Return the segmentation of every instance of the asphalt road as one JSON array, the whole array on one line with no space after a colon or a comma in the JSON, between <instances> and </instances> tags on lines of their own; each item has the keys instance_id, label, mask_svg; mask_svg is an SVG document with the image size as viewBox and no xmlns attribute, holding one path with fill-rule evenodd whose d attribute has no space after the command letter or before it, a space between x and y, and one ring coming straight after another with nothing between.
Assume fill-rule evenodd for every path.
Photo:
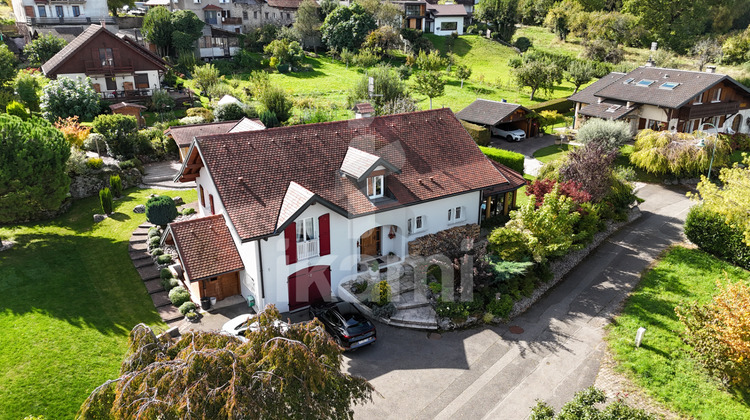
<instances>
[{"instance_id":1,"label":"asphalt road","mask_svg":"<svg viewBox=\"0 0 750 420\"><path fill-rule=\"evenodd\" d=\"M558 408L572 397L574 393L594 383L605 344L602 340L605 326L637 283L640 273L670 244L682 240L682 225L690 204L683 189L648 184L637 194L646 200L641 206L642 217L612 236L527 312L511 322L525 330L520 334L511 334L508 325L445 333L441 336L378 325L378 343L347 355L345 365L348 372L367 378L377 390L372 403L355 407L355 419L525 419L538 398Z\"/></svg>"}]
</instances>

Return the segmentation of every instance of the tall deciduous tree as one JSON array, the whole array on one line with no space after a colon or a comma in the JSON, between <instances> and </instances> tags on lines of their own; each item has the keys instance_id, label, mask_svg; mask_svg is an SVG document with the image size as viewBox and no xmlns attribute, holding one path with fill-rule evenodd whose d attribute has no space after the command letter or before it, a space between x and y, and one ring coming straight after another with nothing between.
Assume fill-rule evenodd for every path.
<instances>
[{"instance_id":1,"label":"tall deciduous tree","mask_svg":"<svg viewBox=\"0 0 750 420\"><path fill-rule=\"evenodd\" d=\"M201 37L204 24L194 12L187 10L178 10L171 15L171 22L173 30L171 40L172 46L176 49L179 54L188 53L192 50L195 42Z\"/></svg>"},{"instance_id":2,"label":"tall deciduous tree","mask_svg":"<svg viewBox=\"0 0 750 420\"><path fill-rule=\"evenodd\" d=\"M367 74L361 77L356 83L348 98L349 104L353 106L355 102L366 101L371 103L379 116L384 112L383 107L387 104L403 98L408 98L405 84L401 79L397 71L388 66L382 65L369 70ZM369 87L369 78L373 77L373 97L370 96Z\"/></svg>"},{"instance_id":3,"label":"tall deciduous tree","mask_svg":"<svg viewBox=\"0 0 750 420\"><path fill-rule=\"evenodd\" d=\"M158 6L150 9L144 18L142 27L142 31L145 39L156 46L161 56L167 56L171 54L172 46L172 34L174 30L172 22L172 16L168 9L162 6Z\"/></svg>"},{"instance_id":4,"label":"tall deciduous tree","mask_svg":"<svg viewBox=\"0 0 750 420\"><path fill-rule=\"evenodd\" d=\"M517 82L520 87L528 87L531 89L530 100L533 100L536 92L540 89L551 91L555 84L559 84L562 79L562 71L558 65L552 61L536 60L529 60L513 70L514 76Z\"/></svg>"},{"instance_id":5,"label":"tall deciduous tree","mask_svg":"<svg viewBox=\"0 0 750 420\"><path fill-rule=\"evenodd\" d=\"M709 16L708 11L708 2L704 0L674 0L665 2L661 0L624 0L623 5L623 10L636 16L642 25L655 36L660 45L678 53L684 53L695 41L697 37L704 33Z\"/></svg>"},{"instance_id":6,"label":"tall deciduous tree","mask_svg":"<svg viewBox=\"0 0 750 420\"><path fill-rule=\"evenodd\" d=\"M70 155L70 148L62 133L46 121L33 117L24 122L18 117L0 113L0 131L2 139L0 143L0 223L18 222L32 218L45 211L57 210L68 194L70 179L65 170L65 165Z\"/></svg>"},{"instance_id":7,"label":"tall deciduous tree","mask_svg":"<svg viewBox=\"0 0 750 420\"><path fill-rule=\"evenodd\" d=\"M41 65L47 61L60 51L67 43L66 41L52 34L45 34L27 44L24 49L24 53L29 61L29 65L36 67Z\"/></svg>"},{"instance_id":8,"label":"tall deciduous tree","mask_svg":"<svg viewBox=\"0 0 750 420\"><path fill-rule=\"evenodd\" d=\"M343 373L341 350L325 332L320 321L292 325L286 330L276 325L279 315L275 308L269 307L257 317L260 330L248 332L244 344L239 338L215 332L190 332L176 340L157 338L149 327L139 323L131 332L128 355L122 365L119 378L106 382L95 390L83 404L78 414L81 419L107 418L121 419L128 418L222 418L349 419L353 417L352 405L371 400L372 386L364 379Z\"/></svg>"},{"instance_id":9,"label":"tall deciduous tree","mask_svg":"<svg viewBox=\"0 0 750 420\"><path fill-rule=\"evenodd\" d=\"M430 109L432 109L432 99L443 95L446 82L441 71L430 70L428 71L420 71L415 76L415 84L414 89L417 93L425 95L429 98L430 105Z\"/></svg>"},{"instance_id":10,"label":"tall deciduous tree","mask_svg":"<svg viewBox=\"0 0 750 420\"><path fill-rule=\"evenodd\" d=\"M33 69L21 70L13 81L13 87L16 95L24 105L28 107L31 112L39 112L40 92L41 88L49 82L40 72Z\"/></svg>"},{"instance_id":11,"label":"tall deciduous tree","mask_svg":"<svg viewBox=\"0 0 750 420\"><path fill-rule=\"evenodd\" d=\"M581 60L572 60L568 67L565 78L575 86L574 93L576 93L581 86L592 80L595 75L595 69L589 62Z\"/></svg>"},{"instance_id":12,"label":"tall deciduous tree","mask_svg":"<svg viewBox=\"0 0 750 420\"><path fill-rule=\"evenodd\" d=\"M721 59L722 51L721 45L716 39L707 38L699 41L692 47L690 52L695 58L696 65L698 66L699 71L703 71L704 66L709 63L716 63Z\"/></svg>"},{"instance_id":13,"label":"tall deciduous tree","mask_svg":"<svg viewBox=\"0 0 750 420\"><path fill-rule=\"evenodd\" d=\"M312 0L303 0L297 11L294 24L294 27L302 38L303 47L317 49L321 43L321 30L322 22L320 18L320 6Z\"/></svg>"},{"instance_id":14,"label":"tall deciduous tree","mask_svg":"<svg viewBox=\"0 0 750 420\"><path fill-rule=\"evenodd\" d=\"M460 79L461 83L461 89L463 88L464 82L464 81L470 77L471 77L472 72L471 68L465 65L458 65L455 70L456 76L456 77Z\"/></svg>"},{"instance_id":15,"label":"tall deciduous tree","mask_svg":"<svg viewBox=\"0 0 750 420\"><path fill-rule=\"evenodd\" d=\"M16 64L17 60L15 56L8 48L6 44L0 42L0 89L6 83L14 79L17 73Z\"/></svg>"},{"instance_id":16,"label":"tall deciduous tree","mask_svg":"<svg viewBox=\"0 0 750 420\"><path fill-rule=\"evenodd\" d=\"M210 90L209 89L213 86L219 83L219 71L212 63L208 63L201 66L194 66L192 75L196 86L201 92Z\"/></svg>"},{"instance_id":17,"label":"tall deciduous tree","mask_svg":"<svg viewBox=\"0 0 750 420\"><path fill-rule=\"evenodd\" d=\"M352 51L357 51L366 38L369 33L377 28L376 22L372 15L365 10L359 3L354 3L348 7L338 7L327 16L321 28L323 36L323 41L327 44L329 48L339 50L346 48Z\"/></svg>"},{"instance_id":18,"label":"tall deciduous tree","mask_svg":"<svg viewBox=\"0 0 750 420\"><path fill-rule=\"evenodd\" d=\"M480 0L475 10L474 17L479 20L489 24L503 41L510 42L514 34L516 29L515 25L518 21L518 0Z\"/></svg>"}]
</instances>

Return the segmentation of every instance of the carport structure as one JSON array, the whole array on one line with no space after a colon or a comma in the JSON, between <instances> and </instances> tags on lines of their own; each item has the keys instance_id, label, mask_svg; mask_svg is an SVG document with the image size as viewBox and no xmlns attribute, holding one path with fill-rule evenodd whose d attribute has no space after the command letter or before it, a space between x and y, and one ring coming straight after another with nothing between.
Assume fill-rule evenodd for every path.
<instances>
[{"instance_id":1,"label":"carport structure","mask_svg":"<svg viewBox=\"0 0 750 420\"><path fill-rule=\"evenodd\" d=\"M464 121L490 128L494 126L500 129L508 131L516 129L522 129L526 134L527 138L537 135L537 128L533 122L529 117L530 110L518 104L494 101L483 99L478 99L456 114L458 118Z\"/></svg>"}]
</instances>

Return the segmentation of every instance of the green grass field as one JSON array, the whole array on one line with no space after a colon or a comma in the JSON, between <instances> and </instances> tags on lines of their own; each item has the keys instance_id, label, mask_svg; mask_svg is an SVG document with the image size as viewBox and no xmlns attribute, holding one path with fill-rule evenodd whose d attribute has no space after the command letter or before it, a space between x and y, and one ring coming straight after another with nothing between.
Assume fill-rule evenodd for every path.
<instances>
[{"instance_id":1,"label":"green grass field","mask_svg":"<svg viewBox=\"0 0 750 420\"><path fill-rule=\"evenodd\" d=\"M609 327L607 341L621 370L629 376L650 395L665 404L668 408L689 418L710 419L750 419L750 394L723 390L689 354L691 350L681 339L679 333L683 328L674 311L676 306L693 302L708 302L715 292L715 281L727 276L734 281L750 281L750 272L741 269L719 260L699 250L676 247L667 252L655 266L643 275L640 285L628 299L622 312ZM640 327L645 327L647 331L641 348L635 349L633 342L636 331Z\"/></svg>"},{"instance_id":2,"label":"green grass field","mask_svg":"<svg viewBox=\"0 0 750 420\"><path fill-rule=\"evenodd\" d=\"M127 335L135 324L144 323L157 327L164 327L142 282L128 257L128 240L133 230L146 220L144 214L134 214L131 209L137 204L144 203L150 193L182 196L187 203L196 199L195 191L166 191L129 189L125 198L115 201L115 214L99 224L93 224L92 214L102 212L97 197L77 200L69 212L52 221L0 227L0 236L17 242L14 248L0 253L0 295L4 297L0 309L0 419L20 419L28 415L43 415L48 419L72 418L80 405L92 390L106 380L116 377L127 346Z\"/></svg>"}]
</instances>

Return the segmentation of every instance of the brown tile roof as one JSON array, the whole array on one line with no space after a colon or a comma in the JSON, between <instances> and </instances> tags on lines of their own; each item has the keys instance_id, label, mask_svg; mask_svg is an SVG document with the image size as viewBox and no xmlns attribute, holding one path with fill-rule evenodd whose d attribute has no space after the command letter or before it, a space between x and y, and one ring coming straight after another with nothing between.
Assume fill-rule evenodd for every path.
<instances>
[{"instance_id":1,"label":"brown tile roof","mask_svg":"<svg viewBox=\"0 0 750 420\"><path fill-rule=\"evenodd\" d=\"M267 2L269 6L276 8L283 9L298 9L300 4L301 4L302 0L268 0Z\"/></svg>"},{"instance_id":2,"label":"brown tile roof","mask_svg":"<svg viewBox=\"0 0 750 420\"><path fill-rule=\"evenodd\" d=\"M527 184L527 181L522 175L506 166L495 161L490 161L506 178L509 182L508 184L500 185L495 186L484 191L486 192L495 193L502 192L506 192L510 191L515 190Z\"/></svg>"},{"instance_id":3,"label":"brown tile roof","mask_svg":"<svg viewBox=\"0 0 750 420\"><path fill-rule=\"evenodd\" d=\"M203 6L203 10L217 10L219 11L224 10L221 7L214 5L210 4L204 7Z\"/></svg>"},{"instance_id":4,"label":"brown tile roof","mask_svg":"<svg viewBox=\"0 0 750 420\"><path fill-rule=\"evenodd\" d=\"M367 113L371 114L375 113L375 109L373 107L370 103L359 103L355 105L354 104L353 110L358 113L362 114L366 114Z\"/></svg>"},{"instance_id":5,"label":"brown tile roof","mask_svg":"<svg viewBox=\"0 0 750 420\"><path fill-rule=\"evenodd\" d=\"M744 92L750 97L750 91L730 77L723 74L681 70L653 67L640 67L620 77L617 81L610 83L603 87L594 88L594 84L583 90L597 98L632 102L642 104L648 104L668 108L680 108L704 91L723 81L735 84L740 92ZM674 89L666 89L662 86L667 82L678 84ZM649 85L639 85L639 81L654 81ZM570 98L579 102L583 101L575 99L575 95Z\"/></svg>"},{"instance_id":6,"label":"brown tile roof","mask_svg":"<svg viewBox=\"0 0 750 420\"><path fill-rule=\"evenodd\" d=\"M286 197L291 181L298 184L349 217L372 213L403 205L409 205L453 195L500 185L512 186L506 175L484 156L449 108L433 110L363 119L293 126L233 134L199 137L192 147L196 147L214 182L232 223L243 240L276 234L284 202L292 199ZM381 157L402 171L385 176L385 183L390 199L372 201L366 196L365 185L341 174L339 169L350 146ZM188 157L178 178L186 177L194 168L188 169Z\"/></svg>"},{"instance_id":7,"label":"brown tile roof","mask_svg":"<svg viewBox=\"0 0 750 420\"><path fill-rule=\"evenodd\" d=\"M427 10L432 13L435 17L452 16L469 16L464 6L459 4L427 4Z\"/></svg>"},{"instance_id":8,"label":"brown tile roof","mask_svg":"<svg viewBox=\"0 0 750 420\"><path fill-rule=\"evenodd\" d=\"M165 237L171 235L177 248L181 263L187 275L191 281L195 281L243 269L244 266L223 215L211 216L186 220L169 224Z\"/></svg>"},{"instance_id":9,"label":"brown tile roof","mask_svg":"<svg viewBox=\"0 0 750 420\"><path fill-rule=\"evenodd\" d=\"M166 135L171 136L180 148L188 147L195 137L208 136L208 135L223 134L227 133L240 122L238 121L226 121L222 122L177 126L170 126L165 132Z\"/></svg>"},{"instance_id":10,"label":"brown tile roof","mask_svg":"<svg viewBox=\"0 0 750 420\"><path fill-rule=\"evenodd\" d=\"M266 128L260 119L255 118L251 119L246 117L244 117L240 120L230 129L226 132L233 133L248 131L261 130Z\"/></svg>"},{"instance_id":11,"label":"brown tile roof","mask_svg":"<svg viewBox=\"0 0 750 420\"><path fill-rule=\"evenodd\" d=\"M499 123L504 119L520 108L528 112L528 109L518 104L480 99L479 98L456 114L459 119L476 124L493 126Z\"/></svg>"},{"instance_id":12,"label":"brown tile roof","mask_svg":"<svg viewBox=\"0 0 750 420\"><path fill-rule=\"evenodd\" d=\"M625 73L616 72L612 72L607 75L599 79L590 85L569 97L569 100L588 104L597 103L599 99L596 95L597 92L613 83L614 83L620 80L624 80Z\"/></svg>"}]
</instances>

